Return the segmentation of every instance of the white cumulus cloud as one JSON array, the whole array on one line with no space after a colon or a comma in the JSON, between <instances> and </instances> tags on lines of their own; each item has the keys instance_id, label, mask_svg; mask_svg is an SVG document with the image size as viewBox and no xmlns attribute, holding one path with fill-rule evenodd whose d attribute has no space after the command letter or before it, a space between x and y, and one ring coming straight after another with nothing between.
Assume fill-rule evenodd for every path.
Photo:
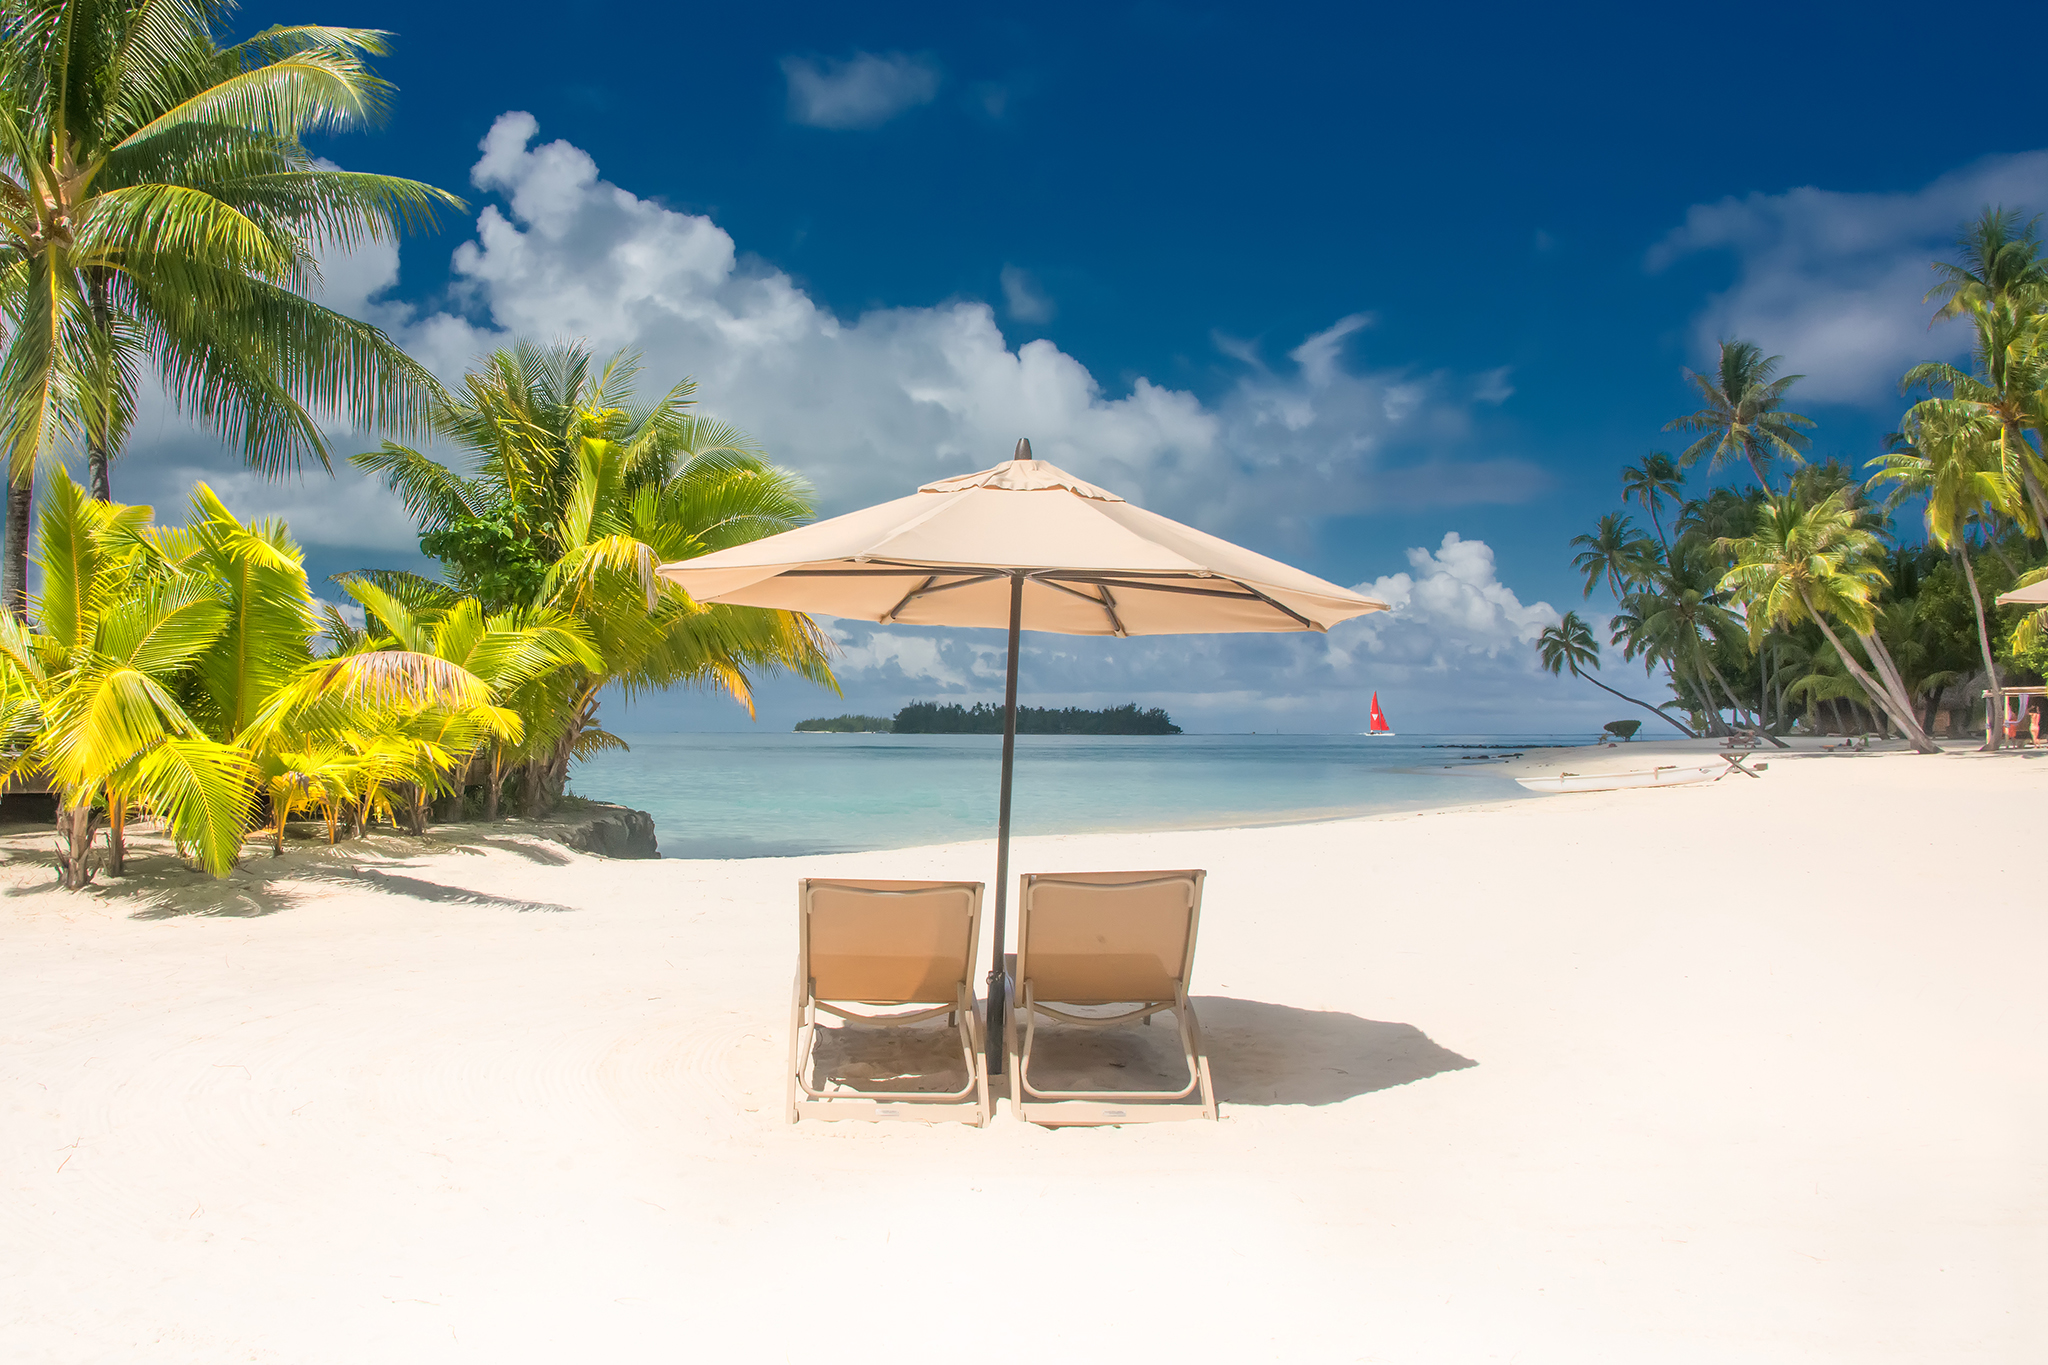
<instances>
[{"instance_id":1,"label":"white cumulus cloud","mask_svg":"<svg viewBox=\"0 0 2048 1365\"><path fill-rule=\"evenodd\" d=\"M788 117L795 123L836 130L873 129L912 108L931 102L937 96L942 74L930 60L904 54L856 52L846 59L817 59L788 55L780 61L788 84Z\"/></svg>"},{"instance_id":2,"label":"white cumulus cloud","mask_svg":"<svg viewBox=\"0 0 2048 1365\"><path fill-rule=\"evenodd\" d=\"M1314 567L1316 530L1325 519L1385 510L1522 501L1545 486L1540 469L1510 454L1472 454L1474 415L1510 395L1509 374L1362 368L1345 353L1370 316L1348 314L1268 363L1253 343L1221 343L1239 372L1210 400L1139 377L1117 393L1048 339L1010 346L989 303L969 299L838 316L780 270L747 253L711 218L677 211L606 180L589 154L563 141L541 142L531 115L503 115L483 141L472 179L489 199L455 256L451 299L423 306L393 301L398 255L380 246L326 266L327 299L382 326L445 380L456 381L478 356L519 336L640 351L653 385L694 375L706 410L745 427L813 482L828 516L902 494L925 480L991 465L1027 435L1040 455L1163 513ZM1113 643L1031 637L1031 688L1083 704L1140 699L1215 717L1345 712L1356 689L1413 676L1433 699L1444 692L1442 668L1463 668L1459 687L1527 677L1527 660L1508 646L1537 611L1496 581L1488 547L1452 537L1400 573L1405 612L1319 637L1225 637ZM273 484L248 473L219 444L155 409L115 478L121 495L181 505L192 477L209 477L238 510L287 516L300 539L350 563L404 563L415 537L397 500L349 469ZM982 697L1001 687L987 639L840 624L850 701L856 687ZM339 434L337 453L373 447L374 437Z\"/></svg>"},{"instance_id":3,"label":"white cumulus cloud","mask_svg":"<svg viewBox=\"0 0 2048 1365\"><path fill-rule=\"evenodd\" d=\"M1932 307L1922 299L1936 281L1929 262L1949 256L1961 226L1989 205L2031 213L2048 211L2048 150L1987 158L1906 193L1848 193L1805 187L1777 194L1755 194L1692 207L1683 223L1653 248L1645 263L1654 272L1697 252L1729 252L1737 259L1737 279L1695 318L1693 350L1702 364L1721 338L1743 338L1785 358L1787 372L1807 375L1795 392L1808 400L1884 407L1897 403L1896 381L1911 365L1967 350L1968 337L1956 323L1929 330Z\"/></svg>"}]
</instances>

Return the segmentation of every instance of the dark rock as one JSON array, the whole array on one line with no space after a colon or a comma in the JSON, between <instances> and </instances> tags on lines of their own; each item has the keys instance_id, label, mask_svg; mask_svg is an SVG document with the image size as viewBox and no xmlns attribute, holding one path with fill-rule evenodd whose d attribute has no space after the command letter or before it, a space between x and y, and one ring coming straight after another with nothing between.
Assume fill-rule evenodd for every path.
<instances>
[{"instance_id":1,"label":"dark rock","mask_svg":"<svg viewBox=\"0 0 2048 1365\"><path fill-rule=\"evenodd\" d=\"M659 857L652 815L646 812L607 803L592 802L585 811L557 816L565 827L557 837L565 846L589 853L618 859L653 859Z\"/></svg>"}]
</instances>

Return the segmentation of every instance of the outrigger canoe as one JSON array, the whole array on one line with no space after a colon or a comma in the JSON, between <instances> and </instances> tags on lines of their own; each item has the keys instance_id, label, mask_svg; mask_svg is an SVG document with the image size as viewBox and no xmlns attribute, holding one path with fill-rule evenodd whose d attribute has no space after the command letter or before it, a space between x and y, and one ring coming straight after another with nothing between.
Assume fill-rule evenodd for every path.
<instances>
[{"instance_id":1,"label":"outrigger canoe","mask_svg":"<svg viewBox=\"0 0 2048 1365\"><path fill-rule=\"evenodd\" d=\"M1550 777L1518 777L1515 781L1528 790L1552 794L1602 791L1690 784L1717 780L1735 769L1724 762L1711 765L1666 765L1647 770L1590 774L1561 773Z\"/></svg>"}]
</instances>

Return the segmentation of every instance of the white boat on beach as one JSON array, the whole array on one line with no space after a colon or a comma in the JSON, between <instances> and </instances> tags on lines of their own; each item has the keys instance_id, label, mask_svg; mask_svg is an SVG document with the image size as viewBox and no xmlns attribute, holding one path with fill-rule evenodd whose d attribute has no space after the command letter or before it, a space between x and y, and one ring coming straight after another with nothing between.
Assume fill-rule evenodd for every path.
<instances>
[{"instance_id":1,"label":"white boat on beach","mask_svg":"<svg viewBox=\"0 0 2048 1365\"><path fill-rule=\"evenodd\" d=\"M1733 770L1723 762L1710 765L1666 765L1647 770L1582 774L1566 772L1547 777L1517 777L1515 781L1528 790L1552 794L1580 792L1591 792L1691 784L1716 780Z\"/></svg>"}]
</instances>

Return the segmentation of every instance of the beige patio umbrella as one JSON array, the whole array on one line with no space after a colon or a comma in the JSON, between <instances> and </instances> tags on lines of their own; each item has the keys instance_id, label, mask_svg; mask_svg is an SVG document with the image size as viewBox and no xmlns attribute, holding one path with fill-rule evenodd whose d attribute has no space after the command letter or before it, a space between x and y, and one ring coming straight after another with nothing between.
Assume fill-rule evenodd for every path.
<instances>
[{"instance_id":1,"label":"beige patio umbrella","mask_svg":"<svg viewBox=\"0 0 2048 1365\"><path fill-rule=\"evenodd\" d=\"M1009 629L988 1036L989 1070L1000 1073L1005 988L1002 967L1021 629L1080 635L1322 631L1342 621L1389 607L1377 601L1141 508L1032 456L1028 440L1019 440L1013 460L987 470L927 484L908 497L660 568L696 601L777 608L888 623Z\"/></svg>"},{"instance_id":2,"label":"beige patio umbrella","mask_svg":"<svg viewBox=\"0 0 2048 1365\"><path fill-rule=\"evenodd\" d=\"M2017 588L2001 595L1996 600L1997 605L2048 605L2048 579L2028 586Z\"/></svg>"}]
</instances>

